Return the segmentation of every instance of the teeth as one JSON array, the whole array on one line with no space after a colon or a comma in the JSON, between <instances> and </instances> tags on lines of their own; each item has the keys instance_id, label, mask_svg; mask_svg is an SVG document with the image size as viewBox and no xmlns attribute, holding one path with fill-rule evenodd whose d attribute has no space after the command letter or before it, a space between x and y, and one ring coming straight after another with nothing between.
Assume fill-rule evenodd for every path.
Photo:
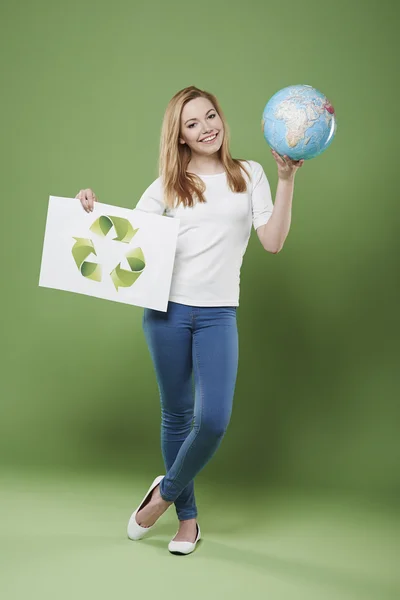
<instances>
[{"instance_id":1,"label":"teeth","mask_svg":"<svg viewBox=\"0 0 400 600\"><path fill-rule=\"evenodd\" d=\"M216 133L215 135L205 139L201 140L202 142L209 141L215 138L216 137Z\"/></svg>"}]
</instances>

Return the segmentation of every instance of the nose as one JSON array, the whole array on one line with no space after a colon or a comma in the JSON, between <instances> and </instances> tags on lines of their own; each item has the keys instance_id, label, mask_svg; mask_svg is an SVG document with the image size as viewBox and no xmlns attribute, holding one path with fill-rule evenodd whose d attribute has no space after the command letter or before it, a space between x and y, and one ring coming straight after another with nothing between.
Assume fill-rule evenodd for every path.
<instances>
[{"instance_id":1,"label":"nose","mask_svg":"<svg viewBox=\"0 0 400 600\"><path fill-rule=\"evenodd\" d=\"M214 131L214 128L207 123L206 125L202 127L202 132L200 136L200 139L206 137L211 134L212 131Z\"/></svg>"}]
</instances>

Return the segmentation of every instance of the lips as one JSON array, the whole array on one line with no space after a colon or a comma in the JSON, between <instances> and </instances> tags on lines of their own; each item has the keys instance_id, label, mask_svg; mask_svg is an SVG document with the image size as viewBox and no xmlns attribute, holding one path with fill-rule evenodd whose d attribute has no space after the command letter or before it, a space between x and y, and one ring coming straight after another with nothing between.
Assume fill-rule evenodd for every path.
<instances>
[{"instance_id":1,"label":"lips","mask_svg":"<svg viewBox=\"0 0 400 600\"><path fill-rule=\"evenodd\" d=\"M203 140L200 140L200 143L210 143L210 144L214 142L217 138L219 132L216 134L212 134L216 136L211 140L206 142L202 141L206 139L210 137L212 136L208 136L205 138L203 138Z\"/></svg>"}]
</instances>

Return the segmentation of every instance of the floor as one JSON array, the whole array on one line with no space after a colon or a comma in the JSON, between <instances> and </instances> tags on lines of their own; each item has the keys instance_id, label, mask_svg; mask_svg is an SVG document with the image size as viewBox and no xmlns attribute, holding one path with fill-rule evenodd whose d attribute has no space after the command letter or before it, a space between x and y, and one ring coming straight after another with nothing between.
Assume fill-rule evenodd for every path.
<instances>
[{"instance_id":1,"label":"floor","mask_svg":"<svg viewBox=\"0 0 400 600\"><path fill-rule=\"evenodd\" d=\"M265 491L253 490L250 501L244 489L217 491L196 479L196 493L202 537L193 553L186 556L173 555L167 551L167 543L176 533L177 519L172 505L145 539L131 542L126 535L127 521L158 473L150 474L148 479L131 479L113 474L58 473L29 470L0 470L0 596L6 600L119 599L126 595L146 594L147 598L159 597L165 600L181 597L181 593L192 599L250 598L259 597L275 600L399 600L400 513L377 503L342 495L277 489Z\"/></svg>"}]
</instances>

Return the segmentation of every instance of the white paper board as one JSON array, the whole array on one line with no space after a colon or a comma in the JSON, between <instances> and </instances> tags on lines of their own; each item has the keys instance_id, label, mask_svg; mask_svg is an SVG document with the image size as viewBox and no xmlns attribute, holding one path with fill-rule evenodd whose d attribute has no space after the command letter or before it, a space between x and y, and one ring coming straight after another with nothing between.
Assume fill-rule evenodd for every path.
<instances>
[{"instance_id":1,"label":"white paper board","mask_svg":"<svg viewBox=\"0 0 400 600\"><path fill-rule=\"evenodd\" d=\"M78 198L50 196L44 239L39 286L74 292L105 299L155 309L165 312L167 308L179 229L179 219L161 216L134 209L132 210L102 203L95 202L93 212L86 213Z\"/></svg>"}]
</instances>

